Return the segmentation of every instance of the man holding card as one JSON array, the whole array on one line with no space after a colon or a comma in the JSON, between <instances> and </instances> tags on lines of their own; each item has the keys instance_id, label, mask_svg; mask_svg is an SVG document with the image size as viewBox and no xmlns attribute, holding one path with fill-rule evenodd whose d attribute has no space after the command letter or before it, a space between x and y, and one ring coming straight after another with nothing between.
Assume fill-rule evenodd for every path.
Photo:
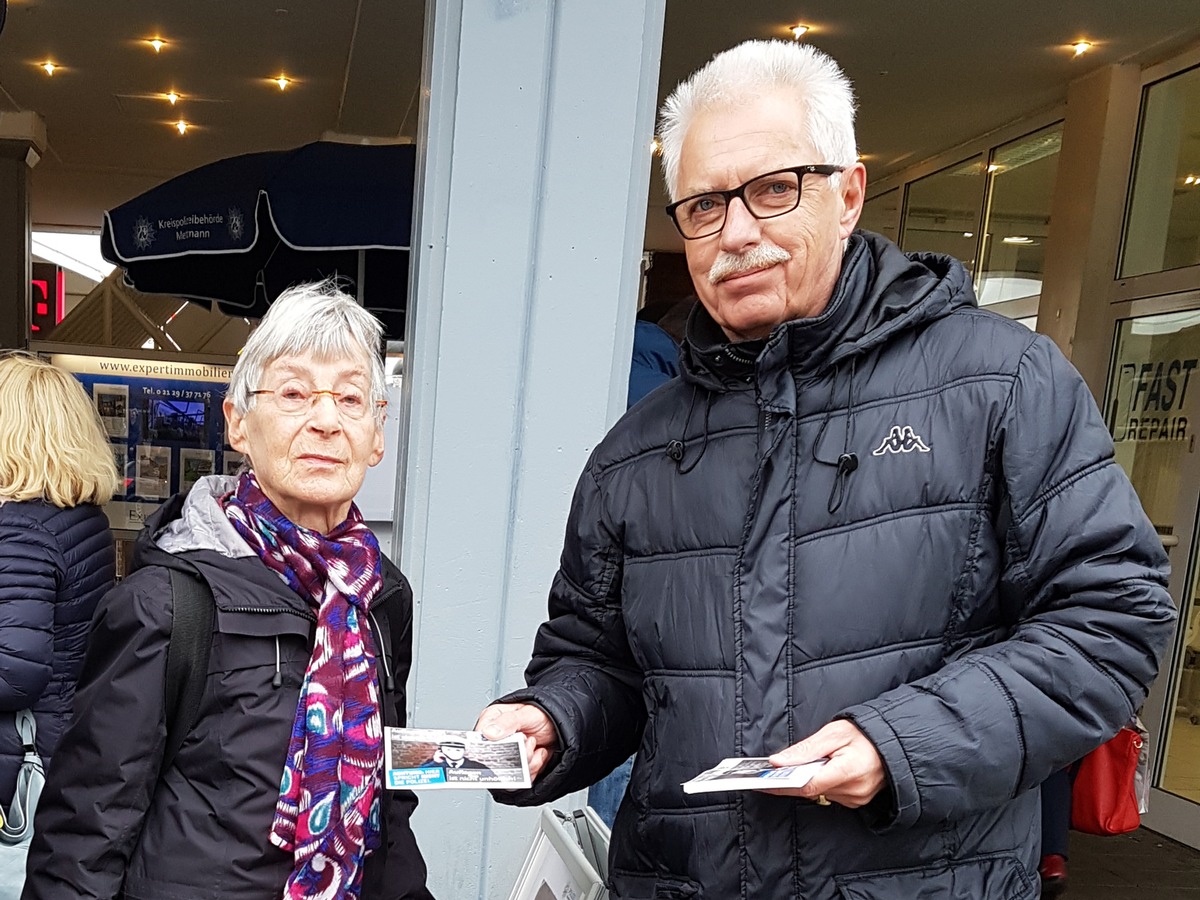
<instances>
[{"instance_id":1,"label":"man holding card","mask_svg":"<svg viewBox=\"0 0 1200 900\"><path fill-rule=\"evenodd\" d=\"M805 44L751 41L717 57L668 98L661 132L666 180L698 297L681 355L683 375L636 406L597 447L575 492L562 559L523 688L485 710L477 727L490 738L523 733L534 779L531 789L496 794L503 803L538 804L585 787L637 750L637 762L611 837L610 884L614 898L1036 898L1039 837L1038 783L1114 734L1143 700L1173 627L1166 556L1114 454L1108 434L1083 381L1049 340L977 307L969 273L950 257L905 253L878 235L855 231L867 180L855 148L851 86L834 61ZM685 794L681 784L728 757L768 757L776 767L829 758L803 788Z\"/></svg>"}]
</instances>

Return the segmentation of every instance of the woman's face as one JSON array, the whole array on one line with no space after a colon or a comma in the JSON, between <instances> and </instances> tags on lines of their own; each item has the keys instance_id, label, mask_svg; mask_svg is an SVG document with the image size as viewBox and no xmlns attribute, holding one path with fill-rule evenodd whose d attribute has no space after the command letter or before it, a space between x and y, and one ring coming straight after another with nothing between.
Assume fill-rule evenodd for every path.
<instances>
[{"instance_id":1,"label":"woman's face","mask_svg":"<svg viewBox=\"0 0 1200 900\"><path fill-rule=\"evenodd\" d=\"M383 433L370 401L370 367L366 359L349 357L323 361L306 356L282 356L267 364L254 390L275 392L259 394L252 408L241 417L228 399L224 405L230 446L248 456L263 492L291 522L325 535L346 519L352 499L361 487L367 467L377 465L384 453ZM312 404L295 412L280 408L280 398L312 395ZM358 396L367 404L360 419L343 410Z\"/></svg>"}]
</instances>

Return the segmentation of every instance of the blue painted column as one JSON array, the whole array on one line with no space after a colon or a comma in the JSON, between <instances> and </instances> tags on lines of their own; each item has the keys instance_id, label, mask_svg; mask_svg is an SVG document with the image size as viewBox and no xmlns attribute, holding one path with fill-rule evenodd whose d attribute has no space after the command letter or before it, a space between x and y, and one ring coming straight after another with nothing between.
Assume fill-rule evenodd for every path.
<instances>
[{"instance_id":1,"label":"blue painted column","mask_svg":"<svg viewBox=\"0 0 1200 900\"><path fill-rule=\"evenodd\" d=\"M547 591L557 564L570 497L589 452L624 409L641 255L665 0L611 0L605 3L544 0L434 0L427 12L422 142L425 152L406 367L404 503L395 546L416 590L415 661L409 688L415 726L470 728L483 705L521 683L536 628L545 617ZM455 899L508 897L535 825L536 812L499 807L483 792L424 793L414 824L429 864L434 895Z\"/></svg>"}]
</instances>

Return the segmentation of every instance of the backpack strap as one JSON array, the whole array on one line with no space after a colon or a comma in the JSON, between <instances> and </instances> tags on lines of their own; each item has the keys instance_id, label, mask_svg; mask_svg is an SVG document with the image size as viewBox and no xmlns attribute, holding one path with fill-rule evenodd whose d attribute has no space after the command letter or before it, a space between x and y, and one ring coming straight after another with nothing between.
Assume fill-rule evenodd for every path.
<instances>
[{"instance_id":1,"label":"backpack strap","mask_svg":"<svg viewBox=\"0 0 1200 900\"><path fill-rule=\"evenodd\" d=\"M215 615L215 604L211 589L199 575L171 568L170 575L173 609L173 619L167 658L167 670L165 684L165 707L167 722L167 738L159 777L169 771L180 748L193 727L198 716L207 676Z\"/></svg>"}]
</instances>

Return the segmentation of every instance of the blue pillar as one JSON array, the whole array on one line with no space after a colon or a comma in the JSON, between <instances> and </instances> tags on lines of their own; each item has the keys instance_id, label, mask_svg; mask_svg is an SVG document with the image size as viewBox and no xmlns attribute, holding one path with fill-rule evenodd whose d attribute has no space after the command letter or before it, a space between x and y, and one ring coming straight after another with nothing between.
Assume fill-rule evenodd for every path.
<instances>
[{"instance_id":1,"label":"blue pillar","mask_svg":"<svg viewBox=\"0 0 1200 900\"><path fill-rule=\"evenodd\" d=\"M426 148L406 364L407 420L404 505L397 546L417 594L415 663L410 685L415 726L469 728L485 703L521 683L536 627L545 617L548 586L556 568L571 492L592 448L624 409L643 235L665 0L611 0L605 4L545 0L434 0L427 12L422 145ZM482 792L425 794L414 824L430 865L434 894L454 898L506 897L537 821L535 812L498 807Z\"/></svg>"}]
</instances>

